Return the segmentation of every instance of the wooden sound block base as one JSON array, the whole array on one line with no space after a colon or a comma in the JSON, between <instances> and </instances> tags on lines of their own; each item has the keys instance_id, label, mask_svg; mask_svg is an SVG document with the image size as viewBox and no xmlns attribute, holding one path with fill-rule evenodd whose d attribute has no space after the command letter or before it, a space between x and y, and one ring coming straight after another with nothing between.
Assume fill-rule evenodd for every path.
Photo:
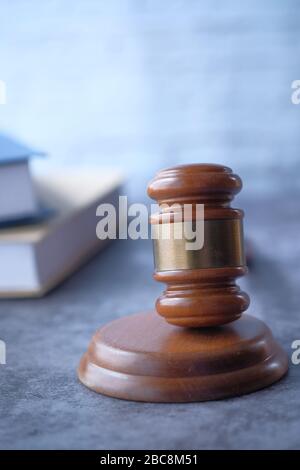
<instances>
[{"instance_id":1,"label":"wooden sound block base","mask_svg":"<svg viewBox=\"0 0 300 470\"><path fill-rule=\"evenodd\" d=\"M286 373L288 366L287 355L275 341L270 330L262 321L247 315L229 324L219 327L200 329L185 329L170 325L155 312L134 315L116 320L101 328L94 336L87 352L82 358L78 372L80 381L94 391L113 397L129 400L152 402L189 402L211 400L240 395L258 390L270 385L278 380Z\"/></svg>"}]
</instances>

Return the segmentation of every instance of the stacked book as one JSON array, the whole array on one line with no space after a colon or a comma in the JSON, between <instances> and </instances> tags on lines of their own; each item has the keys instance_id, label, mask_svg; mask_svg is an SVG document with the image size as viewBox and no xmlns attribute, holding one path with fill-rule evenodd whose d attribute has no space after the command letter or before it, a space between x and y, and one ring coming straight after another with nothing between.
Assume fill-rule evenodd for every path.
<instances>
[{"instance_id":1,"label":"stacked book","mask_svg":"<svg viewBox=\"0 0 300 470\"><path fill-rule=\"evenodd\" d=\"M44 155L42 153L25 146L6 136L0 134L0 297L14 297L41 296L58 284L107 243L97 238L96 231L97 219L96 210L100 203L117 204L122 182L121 175L116 171L105 171L100 169L80 170L61 169L32 177L29 164L32 157Z\"/></svg>"}]
</instances>

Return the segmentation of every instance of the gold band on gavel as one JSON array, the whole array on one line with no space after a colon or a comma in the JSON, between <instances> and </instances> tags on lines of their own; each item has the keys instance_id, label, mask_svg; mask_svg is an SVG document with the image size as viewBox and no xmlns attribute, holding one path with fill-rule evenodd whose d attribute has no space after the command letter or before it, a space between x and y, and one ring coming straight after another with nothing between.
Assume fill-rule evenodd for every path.
<instances>
[{"instance_id":1,"label":"gold band on gavel","mask_svg":"<svg viewBox=\"0 0 300 470\"><path fill-rule=\"evenodd\" d=\"M152 225L152 233L154 248L154 259L156 271L162 271L192 269L217 268L228 267L244 266L245 262L243 242L243 229L242 220L238 219L224 219L220 220L204 220L204 240L203 247L196 250L187 249L187 243L192 242L185 235L184 225L188 222L181 222L158 224ZM174 238L174 232L181 228L183 236L179 239ZM169 230L170 236L167 240L162 237L162 225L164 231Z\"/></svg>"}]
</instances>

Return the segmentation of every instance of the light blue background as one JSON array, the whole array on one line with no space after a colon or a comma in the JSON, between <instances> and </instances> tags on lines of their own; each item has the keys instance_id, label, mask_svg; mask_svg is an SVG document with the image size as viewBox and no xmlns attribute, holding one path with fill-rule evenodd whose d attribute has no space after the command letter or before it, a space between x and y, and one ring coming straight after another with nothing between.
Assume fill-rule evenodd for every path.
<instances>
[{"instance_id":1,"label":"light blue background","mask_svg":"<svg viewBox=\"0 0 300 470\"><path fill-rule=\"evenodd\" d=\"M0 130L8 131L49 152L51 165L91 165L100 164L121 166L128 172L133 188L143 191L146 182L158 168L184 162L210 161L225 163L241 174L247 192L284 191L299 187L300 121L300 106L291 104L291 82L300 78L300 2L296 0L226 0L163 0L0 0L0 78L7 83L7 105L0 107Z\"/></svg>"}]
</instances>

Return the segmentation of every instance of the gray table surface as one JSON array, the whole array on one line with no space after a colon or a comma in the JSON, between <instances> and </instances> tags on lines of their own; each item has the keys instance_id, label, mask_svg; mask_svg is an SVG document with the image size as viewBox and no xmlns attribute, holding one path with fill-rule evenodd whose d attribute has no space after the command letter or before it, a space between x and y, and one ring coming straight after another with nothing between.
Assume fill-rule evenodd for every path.
<instances>
[{"instance_id":1,"label":"gray table surface","mask_svg":"<svg viewBox=\"0 0 300 470\"><path fill-rule=\"evenodd\" d=\"M151 309L162 287L152 280L152 261L151 244L147 241L116 241L71 278L43 299L0 301L0 337L7 343L7 364L0 367L0 447L10 449L179 449L300 448L300 366L291 366L287 377L272 387L243 397L214 402L187 404L144 404L111 399L91 392L79 383L76 376L76 367L95 329L109 320L141 310ZM249 275L240 282L251 296L252 302L249 312L267 321L273 332L291 357L291 341L300 338L299 305L300 252L299 239L299 209L294 196L284 198L278 197L254 201L244 201L243 206L247 211L246 233L254 243L255 263Z\"/></svg>"}]
</instances>

